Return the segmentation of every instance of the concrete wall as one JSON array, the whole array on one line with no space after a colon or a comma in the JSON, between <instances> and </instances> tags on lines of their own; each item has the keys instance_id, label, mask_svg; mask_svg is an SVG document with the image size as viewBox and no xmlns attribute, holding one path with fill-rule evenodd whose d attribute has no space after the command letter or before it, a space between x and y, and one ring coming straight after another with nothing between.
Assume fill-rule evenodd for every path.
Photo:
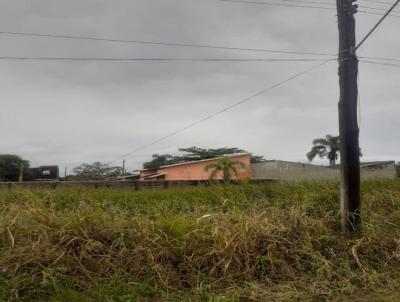
<instances>
[{"instance_id":1,"label":"concrete wall","mask_svg":"<svg viewBox=\"0 0 400 302\"><path fill-rule=\"evenodd\" d=\"M301 181L324 180L338 180L340 177L340 172L339 168L332 168L321 166L291 162L279 161L267 161L269 162L254 164L252 166L252 174L254 179L273 178L286 181ZM376 167L361 167L361 179L386 178L396 178L396 172L394 163L392 164L387 164Z\"/></svg>"},{"instance_id":2,"label":"concrete wall","mask_svg":"<svg viewBox=\"0 0 400 302\"><path fill-rule=\"evenodd\" d=\"M157 189L174 188L196 186L207 186L218 182L214 181L203 181L199 180L185 181L160 181L51 181L29 182L0 182L0 189L11 189L15 188L20 189L45 189L68 188L107 189L121 189L133 191L152 189ZM251 180L250 183L276 183L276 180L270 179L261 179L257 180ZM240 182L232 180L233 185Z\"/></svg>"},{"instance_id":3,"label":"concrete wall","mask_svg":"<svg viewBox=\"0 0 400 302\"><path fill-rule=\"evenodd\" d=\"M374 167L370 167L366 166L361 168L361 175L362 179L366 179L383 178L396 178L397 176L395 164L394 162L389 164L381 166Z\"/></svg>"},{"instance_id":4,"label":"concrete wall","mask_svg":"<svg viewBox=\"0 0 400 302\"><path fill-rule=\"evenodd\" d=\"M254 179L269 178L275 178L281 180L292 181L315 180L320 180L339 179L339 170L337 169L329 168L307 164L286 162L282 161L267 161L269 162L254 164L252 166L252 174Z\"/></svg>"}]
</instances>

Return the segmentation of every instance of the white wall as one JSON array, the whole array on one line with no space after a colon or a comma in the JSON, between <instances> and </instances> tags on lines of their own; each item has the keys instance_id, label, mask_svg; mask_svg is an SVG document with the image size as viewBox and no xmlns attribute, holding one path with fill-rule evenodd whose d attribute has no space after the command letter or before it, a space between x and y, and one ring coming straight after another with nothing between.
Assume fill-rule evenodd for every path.
<instances>
[{"instance_id":1,"label":"white wall","mask_svg":"<svg viewBox=\"0 0 400 302\"><path fill-rule=\"evenodd\" d=\"M340 170L337 168L331 168L323 166L281 161L268 161L268 162L253 164L252 167L252 174L254 179L271 179L269 178L291 181L318 180L332 180L340 178ZM396 178L396 172L394 164L383 165L382 168L361 168L361 175L362 179L381 178Z\"/></svg>"}]
</instances>

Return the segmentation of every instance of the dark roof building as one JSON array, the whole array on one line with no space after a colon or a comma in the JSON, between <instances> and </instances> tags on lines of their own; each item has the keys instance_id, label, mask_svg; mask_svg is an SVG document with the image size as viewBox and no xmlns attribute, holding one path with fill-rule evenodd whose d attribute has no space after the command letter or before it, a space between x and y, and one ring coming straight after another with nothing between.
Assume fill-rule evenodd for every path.
<instances>
[{"instance_id":1,"label":"dark roof building","mask_svg":"<svg viewBox=\"0 0 400 302\"><path fill-rule=\"evenodd\" d=\"M59 180L59 167L54 165L49 165L47 166L42 166L34 168L29 168L27 175L24 178L25 181L55 181Z\"/></svg>"}]
</instances>

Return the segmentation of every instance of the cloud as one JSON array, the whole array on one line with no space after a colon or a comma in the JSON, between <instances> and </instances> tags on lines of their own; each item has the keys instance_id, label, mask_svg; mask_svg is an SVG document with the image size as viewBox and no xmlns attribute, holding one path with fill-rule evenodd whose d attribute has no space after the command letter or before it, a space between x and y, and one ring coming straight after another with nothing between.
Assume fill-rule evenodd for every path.
<instances>
[{"instance_id":1,"label":"cloud","mask_svg":"<svg viewBox=\"0 0 400 302\"><path fill-rule=\"evenodd\" d=\"M263 62L30 62L0 61L0 118L1 152L21 154L36 164L57 163L61 166L71 167L80 163L111 160L262 90L311 66L314 62L269 63ZM279 49L335 53L337 49L337 26L334 12L291 8L244 5L208 0L201 1L165 0L109 1L103 0L39 1L19 1L3 0L0 5L0 30L49 33L157 41L220 45L236 47ZM303 161L312 141L316 137L337 133L337 115L338 85L336 62L332 62L323 67L185 132L127 157L129 168L137 168L154 153L173 152L179 147L197 145L202 147L235 146L272 158ZM289 55L87 41L0 35L1 56L184 58L294 58ZM377 159L387 156L398 159L399 138L394 130L400 126L395 113L399 106L397 101L398 69L361 63L360 72L360 90L362 110L361 141L365 158ZM397 37L398 19L392 18L387 20L365 45L359 53L366 55L395 57L400 47ZM376 16L358 15L358 37L362 36L377 20Z\"/></svg>"}]
</instances>

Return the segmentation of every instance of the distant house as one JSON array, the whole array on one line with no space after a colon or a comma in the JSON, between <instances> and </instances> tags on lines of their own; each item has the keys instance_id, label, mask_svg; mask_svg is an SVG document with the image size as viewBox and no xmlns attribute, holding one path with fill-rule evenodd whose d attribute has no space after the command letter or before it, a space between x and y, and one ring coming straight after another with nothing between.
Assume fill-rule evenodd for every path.
<instances>
[{"instance_id":1,"label":"distant house","mask_svg":"<svg viewBox=\"0 0 400 302\"><path fill-rule=\"evenodd\" d=\"M361 170L361 175L363 179L378 178L395 178L397 177L395 161L377 161L373 162L363 162L360 164Z\"/></svg>"},{"instance_id":2,"label":"distant house","mask_svg":"<svg viewBox=\"0 0 400 302\"><path fill-rule=\"evenodd\" d=\"M270 160L265 162L252 165L252 174L254 179L264 179L273 178L288 181L320 180L339 179L340 177L340 164L333 167L325 166L321 166L305 163L285 161L275 160ZM395 178L396 176L395 161L378 161L376 162L365 162L360 164L361 174L361 179L384 178Z\"/></svg>"},{"instance_id":3,"label":"distant house","mask_svg":"<svg viewBox=\"0 0 400 302\"><path fill-rule=\"evenodd\" d=\"M140 179L143 180L208 180L210 176L211 171L207 172L205 170L206 166L212 163L217 163L220 158L206 159L197 161L187 162L164 166L152 169L145 169L140 171ZM241 162L246 166L243 168L238 167L238 178L242 178L251 177L251 158L250 154L244 153L240 154L228 155L232 160ZM222 178L222 174L221 174L216 178Z\"/></svg>"},{"instance_id":4,"label":"distant house","mask_svg":"<svg viewBox=\"0 0 400 302\"><path fill-rule=\"evenodd\" d=\"M24 176L24 180L27 181L54 181L59 180L59 167L57 166L39 166L41 167L29 168L27 175Z\"/></svg>"}]
</instances>

